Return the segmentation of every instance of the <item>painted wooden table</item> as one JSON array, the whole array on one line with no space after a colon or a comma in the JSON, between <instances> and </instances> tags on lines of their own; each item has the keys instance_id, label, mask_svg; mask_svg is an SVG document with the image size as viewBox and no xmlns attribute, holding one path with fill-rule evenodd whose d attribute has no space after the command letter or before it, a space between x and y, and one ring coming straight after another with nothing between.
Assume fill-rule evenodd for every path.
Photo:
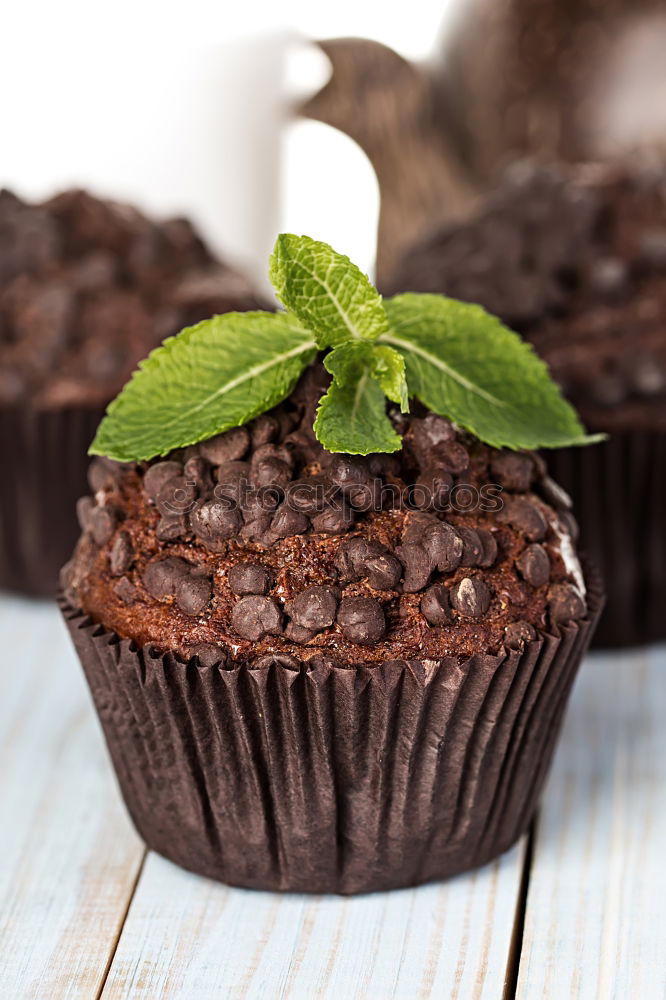
<instances>
[{"instance_id":1,"label":"painted wooden table","mask_svg":"<svg viewBox=\"0 0 666 1000\"><path fill-rule=\"evenodd\" d=\"M54 607L5 597L0 602L0 997L10 1000L75 998L266 998L430 998L607 998L650 1000L666 996L666 647L587 658L575 690L564 735L532 835L494 864L448 883L352 899L278 895L230 889L188 874L146 850L132 828L119 796L84 681Z\"/></svg>"}]
</instances>

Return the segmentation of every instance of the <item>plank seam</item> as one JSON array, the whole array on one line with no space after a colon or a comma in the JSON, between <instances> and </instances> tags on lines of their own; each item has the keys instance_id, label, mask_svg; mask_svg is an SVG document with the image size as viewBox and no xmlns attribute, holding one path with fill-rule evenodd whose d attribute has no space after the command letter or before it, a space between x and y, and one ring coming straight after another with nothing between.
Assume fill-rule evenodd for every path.
<instances>
[{"instance_id":1,"label":"plank seam","mask_svg":"<svg viewBox=\"0 0 666 1000\"><path fill-rule=\"evenodd\" d=\"M534 858L534 851L538 818L538 813L531 824L529 829L519 888L517 896L513 928L509 948L502 1000L515 1000L517 989L525 925L528 893L532 866Z\"/></svg>"},{"instance_id":2,"label":"plank seam","mask_svg":"<svg viewBox=\"0 0 666 1000\"><path fill-rule=\"evenodd\" d=\"M130 888L126 905L122 914L99 985L95 1000L101 1000L116 955L129 913L129 911L145 866L149 851L144 847L143 853L134 879Z\"/></svg>"}]
</instances>

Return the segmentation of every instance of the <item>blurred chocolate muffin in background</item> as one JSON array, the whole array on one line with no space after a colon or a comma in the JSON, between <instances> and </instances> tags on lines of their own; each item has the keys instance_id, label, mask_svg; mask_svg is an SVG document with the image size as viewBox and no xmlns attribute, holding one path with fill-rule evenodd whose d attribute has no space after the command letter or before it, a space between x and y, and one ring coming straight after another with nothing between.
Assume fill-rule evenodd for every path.
<instances>
[{"instance_id":1,"label":"blurred chocolate muffin in background","mask_svg":"<svg viewBox=\"0 0 666 1000\"><path fill-rule=\"evenodd\" d=\"M45 596L53 594L59 569L70 553L78 531L71 507L86 490L87 448L105 408L142 358L168 336L215 313L265 307L243 277L215 259L187 219L153 222L131 206L99 199L81 190L66 191L41 204L28 204L6 190L0 191L0 463L4 471L0 491L0 587Z\"/></svg>"},{"instance_id":2,"label":"blurred chocolate muffin in background","mask_svg":"<svg viewBox=\"0 0 666 1000\"><path fill-rule=\"evenodd\" d=\"M523 165L512 167L503 183L466 224L444 226L429 234L407 253L383 292L437 292L482 304L531 341L591 430L609 432L609 441L592 449L570 449L547 455L554 477L571 493L581 522L582 546L604 570L609 601L596 638L599 645L619 645L666 637L666 529L663 516L663 497L666 486L666 172L657 168L583 166L573 169Z\"/></svg>"}]
</instances>

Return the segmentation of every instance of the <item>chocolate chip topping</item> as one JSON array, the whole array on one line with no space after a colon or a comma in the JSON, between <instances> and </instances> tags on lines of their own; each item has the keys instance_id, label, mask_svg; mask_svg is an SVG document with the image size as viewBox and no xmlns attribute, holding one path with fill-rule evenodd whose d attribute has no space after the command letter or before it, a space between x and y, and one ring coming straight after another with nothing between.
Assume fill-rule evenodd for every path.
<instances>
[{"instance_id":1,"label":"chocolate chip topping","mask_svg":"<svg viewBox=\"0 0 666 1000\"><path fill-rule=\"evenodd\" d=\"M178 582L190 571L190 565L183 559L176 557L168 557L148 564L143 572L143 583L149 594L158 600L174 595Z\"/></svg>"},{"instance_id":2,"label":"chocolate chip topping","mask_svg":"<svg viewBox=\"0 0 666 1000\"><path fill-rule=\"evenodd\" d=\"M231 618L233 627L240 637L253 641L259 641L267 635L279 635L282 630L282 613L276 600L270 597L251 595L241 598L233 609Z\"/></svg>"},{"instance_id":3,"label":"chocolate chip topping","mask_svg":"<svg viewBox=\"0 0 666 1000\"><path fill-rule=\"evenodd\" d=\"M191 616L200 615L209 605L212 595L212 585L210 580L206 575L195 573L190 573L179 578L176 584L175 597L177 605L184 614Z\"/></svg>"},{"instance_id":4,"label":"chocolate chip topping","mask_svg":"<svg viewBox=\"0 0 666 1000\"><path fill-rule=\"evenodd\" d=\"M526 547L516 561L516 567L525 580L533 586L538 587L545 585L550 580L550 560L546 550L541 544L531 544Z\"/></svg>"},{"instance_id":5,"label":"chocolate chip topping","mask_svg":"<svg viewBox=\"0 0 666 1000\"><path fill-rule=\"evenodd\" d=\"M535 468L534 461L529 455L514 451L505 450L496 453L491 457L490 470L500 486L511 491L526 492L530 489L535 477Z\"/></svg>"},{"instance_id":6,"label":"chocolate chip topping","mask_svg":"<svg viewBox=\"0 0 666 1000\"><path fill-rule=\"evenodd\" d=\"M576 587L567 583L553 585L550 589L548 606L551 620L556 624L564 624L581 617L585 614L586 608L585 602Z\"/></svg>"},{"instance_id":7,"label":"chocolate chip topping","mask_svg":"<svg viewBox=\"0 0 666 1000\"><path fill-rule=\"evenodd\" d=\"M505 645L511 649L520 649L528 642L534 640L537 636L536 630L530 623L523 621L509 623L505 630Z\"/></svg>"},{"instance_id":8,"label":"chocolate chip topping","mask_svg":"<svg viewBox=\"0 0 666 1000\"><path fill-rule=\"evenodd\" d=\"M182 463L175 461L160 461L150 466L145 472L143 479L143 487L146 494L152 501L156 502L160 493L167 483L182 476L183 470Z\"/></svg>"},{"instance_id":9,"label":"chocolate chip topping","mask_svg":"<svg viewBox=\"0 0 666 1000\"><path fill-rule=\"evenodd\" d=\"M196 536L207 546L214 548L227 539L235 537L238 533L243 522L241 513L238 509L229 507L221 501L211 500L205 502L191 513L190 518L191 527Z\"/></svg>"},{"instance_id":10,"label":"chocolate chip topping","mask_svg":"<svg viewBox=\"0 0 666 1000\"><path fill-rule=\"evenodd\" d=\"M361 597L344 597L340 603L337 615L337 621L345 637L351 642L361 645L376 643L383 637L386 627L384 613L379 602L371 598Z\"/></svg>"},{"instance_id":11,"label":"chocolate chip topping","mask_svg":"<svg viewBox=\"0 0 666 1000\"><path fill-rule=\"evenodd\" d=\"M264 566L254 563L238 563L229 569L228 582L231 590L236 596L255 595L264 595L269 592L271 581L271 575Z\"/></svg>"},{"instance_id":12,"label":"chocolate chip topping","mask_svg":"<svg viewBox=\"0 0 666 1000\"><path fill-rule=\"evenodd\" d=\"M426 590L421 599L420 606L421 612L429 623L434 626L442 626L450 624L453 618L451 611L448 590L441 584L434 584Z\"/></svg>"},{"instance_id":13,"label":"chocolate chip topping","mask_svg":"<svg viewBox=\"0 0 666 1000\"><path fill-rule=\"evenodd\" d=\"M338 607L339 593L331 586L312 586L305 589L286 605L285 609L296 624L310 630L320 630L332 625L335 620Z\"/></svg>"},{"instance_id":14,"label":"chocolate chip topping","mask_svg":"<svg viewBox=\"0 0 666 1000\"><path fill-rule=\"evenodd\" d=\"M97 507L89 514L89 528L95 542L98 546L102 546L109 542L112 538L118 522L118 514L113 508L106 506L102 507Z\"/></svg>"},{"instance_id":15,"label":"chocolate chip topping","mask_svg":"<svg viewBox=\"0 0 666 1000\"><path fill-rule=\"evenodd\" d=\"M120 531L116 537L111 548L109 560L111 571L115 576L120 576L126 573L131 567L133 560L133 548L130 536L126 531Z\"/></svg>"},{"instance_id":16,"label":"chocolate chip topping","mask_svg":"<svg viewBox=\"0 0 666 1000\"><path fill-rule=\"evenodd\" d=\"M547 523L541 510L532 502L522 497L507 497L503 511L501 511L499 516L525 535L530 541L540 541L545 537L547 530Z\"/></svg>"},{"instance_id":17,"label":"chocolate chip topping","mask_svg":"<svg viewBox=\"0 0 666 1000\"><path fill-rule=\"evenodd\" d=\"M486 613L490 605L491 595L489 588L481 579L474 577L465 577L452 587L450 593L450 598L453 608L461 614L470 617L480 617Z\"/></svg>"},{"instance_id":18,"label":"chocolate chip topping","mask_svg":"<svg viewBox=\"0 0 666 1000\"><path fill-rule=\"evenodd\" d=\"M191 657L197 656L200 665L203 667L212 667L218 665L225 664L227 659L226 652L222 646L210 643L198 643L188 647L188 652Z\"/></svg>"},{"instance_id":19,"label":"chocolate chip topping","mask_svg":"<svg viewBox=\"0 0 666 1000\"><path fill-rule=\"evenodd\" d=\"M561 612L557 586L576 583L562 557L562 536L572 531L571 516L537 455L493 451L436 415L391 416L405 439L405 450L390 456L326 455L313 437L311 421L316 408L307 375L287 402L244 431L180 450L153 465L114 465L95 498L82 499L78 507L84 534L66 584L71 601L121 633L189 658L191 647L201 642L223 647L232 663L266 655L333 654L343 663L374 663L498 652L509 643L507 628L518 620L537 630L551 627L564 614L584 614L584 603ZM447 484L436 496L416 505L414 483L430 477ZM504 484L500 495L483 493L501 478Z\"/></svg>"},{"instance_id":20,"label":"chocolate chip topping","mask_svg":"<svg viewBox=\"0 0 666 1000\"><path fill-rule=\"evenodd\" d=\"M246 427L239 427L228 431L204 442L199 446L201 455L215 465L221 465L227 462L242 459L250 448L250 433Z\"/></svg>"}]
</instances>

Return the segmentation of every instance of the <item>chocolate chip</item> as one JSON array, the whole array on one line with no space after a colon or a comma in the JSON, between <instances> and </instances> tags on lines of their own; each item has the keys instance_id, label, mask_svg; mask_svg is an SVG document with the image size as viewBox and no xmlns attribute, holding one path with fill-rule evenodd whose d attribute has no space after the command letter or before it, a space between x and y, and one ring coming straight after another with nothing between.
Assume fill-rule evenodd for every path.
<instances>
[{"instance_id":1,"label":"chocolate chip","mask_svg":"<svg viewBox=\"0 0 666 1000\"><path fill-rule=\"evenodd\" d=\"M271 534L278 538L285 538L297 535L302 534L308 530L310 526L310 520L306 515L298 511L292 509L286 501L278 509L271 522L270 529Z\"/></svg>"},{"instance_id":2,"label":"chocolate chip","mask_svg":"<svg viewBox=\"0 0 666 1000\"><path fill-rule=\"evenodd\" d=\"M535 476L535 466L531 457L527 454L515 451L505 450L491 453L490 470L492 475L500 486L509 490L523 493L529 491Z\"/></svg>"},{"instance_id":3,"label":"chocolate chip","mask_svg":"<svg viewBox=\"0 0 666 1000\"><path fill-rule=\"evenodd\" d=\"M191 657L197 657L200 665L203 667L213 667L220 664L225 664L227 660L227 653L223 647L212 643L199 643L188 647L188 652Z\"/></svg>"},{"instance_id":4,"label":"chocolate chip","mask_svg":"<svg viewBox=\"0 0 666 1000\"><path fill-rule=\"evenodd\" d=\"M405 593L415 593L423 589L428 583L433 569L430 556L422 544L409 542L396 548L396 553L404 568L403 589Z\"/></svg>"},{"instance_id":5,"label":"chocolate chip","mask_svg":"<svg viewBox=\"0 0 666 1000\"><path fill-rule=\"evenodd\" d=\"M491 592L483 580L475 577L465 577L451 588L450 599L453 608L461 614L467 617L479 617L485 614L490 606Z\"/></svg>"},{"instance_id":6,"label":"chocolate chip","mask_svg":"<svg viewBox=\"0 0 666 1000\"><path fill-rule=\"evenodd\" d=\"M477 532L481 542L483 551L481 559L477 563L478 567L486 568L491 567L495 562L498 552L497 542L493 534L489 530L483 529L478 529Z\"/></svg>"},{"instance_id":7,"label":"chocolate chip","mask_svg":"<svg viewBox=\"0 0 666 1000\"><path fill-rule=\"evenodd\" d=\"M252 446L256 448L262 445L273 441L276 437L279 430L279 423L275 416L271 414L263 414L251 422L250 427Z\"/></svg>"},{"instance_id":8,"label":"chocolate chip","mask_svg":"<svg viewBox=\"0 0 666 1000\"><path fill-rule=\"evenodd\" d=\"M377 590L390 590L396 587L402 575L402 566L399 560L384 546L377 542L359 537L354 537L342 543L336 558L336 564L343 576L351 580L367 578L369 585Z\"/></svg>"},{"instance_id":9,"label":"chocolate chip","mask_svg":"<svg viewBox=\"0 0 666 1000\"><path fill-rule=\"evenodd\" d=\"M189 533L189 528L185 516L180 515L176 516L162 516L156 527L156 537L162 541L171 541L185 537Z\"/></svg>"},{"instance_id":10,"label":"chocolate chip","mask_svg":"<svg viewBox=\"0 0 666 1000\"><path fill-rule=\"evenodd\" d=\"M174 595L178 581L190 571L190 565L184 560L177 557L168 557L153 562L147 565L143 573L143 583L145 588L150 595L159 600Z\"/></svg>"},{"instance_id":11,"label":"chocolate chip","mask_svg":"<svg viewBox=\"0 0 666 1000\"><path fill-rule=\"evenodd\" d=\"M272 486L283 489L287 486L291 479L291 467L279 458L270 458L270 457L257 462L253 462L251 466L251 476L252 484L257 488Z\"/></svg>"},{"instance_id":12,"label":"chocolate chip","mask_svg":"<svg viewBox=\"0 0 666 1000\"><path fill-rule=\"evenodd\" d=\"M438 569L442 572L452 572L460 565L463 553L463 540L454 527L446 522L438 520L424 529L421 538L421 543L428 554L431 566Z\"/></svg>"},{"instance_id":13,"label":"chocolate chip","mask_svg":"<svg viewBox=\"0 0 666 1000\"><path fill-rule=\"evenodd\" d=\"M186 480L194 482L200 491L208 489L212 485L211 470L210 463L201 455L190 457L186 462L183 471L183 476Z\"/></svg>"},{"instance_id":14,"label":"chocolate chip","mask_svg":"<svg viewBox=\"0 0 666 1000\"><path fill-rule=\"evenodd\" d=\"M353 523L354 515L346 504L338 509L331 507L322 511L321 513L314 515L311 519L313 531L319 533L334 534L332 535L342 534L349 530Z\"/></svg>"},{"instance_id":15,"label":"chocolate chip","mask_svg":"<svg viewBox=\"0 0 666 1000\"><path fill-rule=\"evenodd\" d=\"M252 454L251 463L252 468L258 463L266 459L278 459L288 466L290 470L294 470L295 458L292 449L285 445L277 445L269 443L256 448Z\"/></svg>"},{"instance_id":16,"label":"chocolate chip","mask_svg":"<svg viewBox=\"0 0 666 1000\"><path fill-rule=\"evenodd\" d=\"M371 644L380 640L387 629L383 610L379 602L371 598L361 597L344 597L340 603L337 615L337 621L345 638L351 642L363 645Z\"/></svg>"},{"instance_id":17,"label":"chocolate chip","mask_svg":"<svg viewBox=\"0 0 666 1000\"><path fill-rule=\"evenodd\" d=\"M562 487L549 476L544 476L539 485L539 490L546 502L558 509L564 509L569 510L573 506L571 498Z\"/></svg>"},{"instance_id":18,"label":"chocolate chip","mask_svg":"<svg viewBox=\"0 0 666 1000\"><path fill-rule=\"evenodd\" d=\"M125 530L118 533L112 547L109 558L110 568L113 575L120 576L127 572L132 564L134 556L132 543L129 535Z\"/></svg>"},{"instance_id":19,"label":"chocolate chip","mask_svg":"<svg viewBox=\"0 0 666 1000\"><path fill-rule=\"evenodd\" d=\"M242 518L240 511L235 508L229 508L224 502L210 499L190 514L190 523L195 534L209 547L214 548L224 541L237 536L241 528Z\"/></svg>"},{"instance_id":20,"label":"chocolate chip","mask_svg":"<svg viewBox=\"0 0 666 1000\"><path fill-rule=\"evenodd\" d=\"M178 579L175 592L176 603L182 612L190 616L196 616L202 613L209 605L212 595L212 584L209 576L191 573Z\"/></svg>"},{"instance_id":21,"label":"chocolate chip","mask_svg":"<svg viewBox=\"0 0 666 1000\"><path fill-rule=\"evenodd\" d=\"M421 612L429 623L434 626L443 626L449 624L453 617L451 611L449 597L447 589L441 584L434 584L426 590L421 599L420 606Z\"/></svg>"},{"instance_id":22,"label":"chocolate chip","mask_svg":"<svg viewBox=\"0 0 666 1000\"><path fill-rule=\"evenodd\" d=\"M173 516L185 514L192 510L199 494L199 490L194 482L182 476L175 476L162 485L156 497L156 504L162 516Z\"/></svg>"},{"instance_id":23,"label":"chocolate chip","mask_svg":"<svg viewBox=\"0 0 666 1000\"><path fill-rule=\"evenodd\" d=\"M535 639L537 635L536 631L530 623L523 621L519 621L509 624L505 629L505 646L511 649L519 649L523 648L524 644Z\"/></svg>"},{"instance_id":24,"label":"chocolate chip","mask_svg":"<svg viewBox=\"0 0 666 1000\"><path fill-rule=\"evenodd\" d=\"M118 482L120 475L120 468L119 464L109 459L102 457L94 457L88 468L88 482L93 493L113 486Z\"/></svg>"},{"instance_id":25,"label":"chocolate chip","mask_svg":"<svg viewBox=\"0 0 666 1000\"><path fill-rule=\"evenodd\" d=\"M409 498L412 505L426 511L436 510L443 511L449 507L453 478L451 474L445 470L434 468L427 468L417 480L414 487L409 492Z\"/></svg>"},{"instance_id":26,"label":"chocolate chip","mask_svg":"<svg viewBox=\"0 0 666 1000\"><path fill-rule=\"evenodd\" d=\"M483 558L484 552L482 541L477 531L469 527L458 525L455 529L462 539L463 545L463 550L460 564L464 567L471 567L479 565Z\"/></svg>"},{"instance_id":27,"label":"chocolate chip","mask_svg":"<svg viewBox=\"0 0 666 1000\"><path fill-rule=\"evenodd\" d=\"M242 540L260 543L265 547L274 544L275 538L270 536L270 529L273 516L269 513L262 514L256 514L252 520L247 520L241 529L240 534Z\"/></svg>"},{"instance_id":28,"label":"chocolate chip","mask_svg":"<svg viewBox=\"0 0 666 1000\"><path fill-rule=\"evenodd\" d=\"M522 533L531 541L538 541L544 538L547 531L547 523L544 516L538 508L528 500L522 497L507 497L504 507L498 516L500 520L506 521L514 528Z\"/></svg>"},{"instance_id":29,"label":"chocolate chip","mask_svg":"<svg viewBox=\"0 0 666 1000\"><path fill-rule=\"evenodd\" d=\"M138 589L132 584L130 580L124 577L115 583L113 588L116 594L124 604L129 605L133 604L138 598Z\"/></svg>"},{"instance_id":30,"label":"chocolate chip","mask_svg":"<svg viewBox=\"0 0 666 1000\"><path fill-rule=\"evenodd\" d=\"M102 507L96 507L90 512L89 526L93 539L98 546L102 546L109 542L113 535L118 522L118 515L114 508L106 506Z\"/></svg>"},{"instance_id":31,"label":"chocolate chip","mask_svg":"<svg viewBox=\"0 0 666 1000\"><path fill-rule=\"evenodd\" d=\"M579 592L573 585L564 583L554 585L550 588L548 605L551 621L556 624L563 624L582 617L586 611L586 604Z\"/></svg>"},{"instance_id":32,"label":"chocolate chip","mask_svg":"<svg viewBox=\"0 0 666 1000\"><path fill-rule=\"evenodd\" d=\"M544 586L550 579L550 560L545 548L538 544L527 545L516 561L516 567L525 580L534 587Z\"/></svg>"},{"instance_id":33,"label":"chocolate chip","mask_svg":"<svg viewBox=\"0 0 666 1000\"><path fill-rule=\"evenodd\" d=\"M242 638L253 641L258 641L269 634L279 635L282 630L282 613L278 604L273 598L253 595L241 598L232 610L232 624L234 629Z\"/></svg>"},{"instance_id":34,"label":"chocolate chip","mask_svg":"<svg viewBox=\"0 0 666 1000\"><path fill-rule=\"evenodd\" d=\"M305 644L317 635L317 630L305 628L290 620L285 628L284 633L284 637L289 641L299 644Z\"/></svg>"},{"instance_id":35,"label":"chocolate chip","mask_svg":"<svg viewBox=\"0 0 666 1000\"><path fill-rule=\"evenodd\" d=\"M367 462L362 456L337 455L332 458L328 472L332 482L345 490L350 487L356 487L368 484L371 478Z\"/></svg>"},{"instance_id":36,"label":"chocolate chip","mask_svg":"<svg viewBox=\"0 0 666 1000\"><path fill-rule=\"evenodd\" d=\"M77 499L76 508L77 520L82 531L86 531L90 526L90 517L95 507L95 503L92 497L88 496L84 496Z\"/></svg>"},{"instance_id":37,"label":"chocolate chip","mask_svg":"<svg viewBox=\"0 0 666 1000\"><path fill-rule=\"evenodd\" d=\"M424 419L412 419L411 424L411 429L413 436L415 450L426 455L432 449L455 440L455 430L451 422L436 414L428 414Z\"/></svg>"},{"instance_id":38,"label":"chocolate chip","mask_svg":"<svg viewBox=\"0 0 666 1000\"><path fill-rule=\"evenodd\" d=\"M229 569L228 578L228 583L231 590L236 596L243 596L252 594L259 595L264 595L268 593L271 583L271 578L269 572L264 566L254 563L238 563Z\"/></svg>"},{"instance_id":39,"label":"chocolate chip","mask_svg":"<svg viewBox=\"0 0 666 1000\"><path fill-rule=\"evenodd\" d=\"M201 443L199 447L202 456L215 465L221 465L227 462L242 459L250 447L250 433L246 427L237 427Z\"/></svg>"},{"instance_id":40,"label":"chocolate chip","mask_svg":"<svg viewBox=\"0 0 666 1000\"><path fill-rule=\"evenodd\" d=\"M292 671L300 671L300 665L297 659L287 654L277 653L268 653L254 659L250 665L250 669L264 669L274 667L278 667Z\"/></svg>"},{"instance_id":41,"label":"chocolate chip","mask_svg":"<svg viewBox=\"0 0 666 1000\"><path fill-rule=\"evenodd\" d=\"M435 468L444 470L457 475L465 471L469 466L469 455L466 449L460 442L453 441L438 446L428 457L429 464Z\"/></svg>"},{"instance_id":42,"label":"chocolate chip","mask_svg":"<svg viewBox=\"0 0 666 1000\"><path fill-rule=\"evenodd\" d=\"M325 498L330 485L323 477L312 477L304 479L293 480L286 488L286 501L293 510L309 515L320 513L326 508Z\"/></svg>"},{"instance_id":43,"label":"chocolate chip","mask_svg":"<svg viewBox=\"0 0 666 1000\"><path fill-rule=\"evenodd\" d=\"M331 626L335 619L338 606L339 596L336 590L329 586L309 586L286 605L285 609L296 624L308 629L320 630Z\"/></svg>"},{"instance_id":44,"label":"chocolate chip","mask_svg":"<svg viewBox=\"0 0 666 1000\"><path fill-rule=\"evenodd\" d=\"M160 492L169 481L182 476L183 468L181 463L176 461L162 461L150 466L144 473L143 482L143 489L150 500L156 501Z\"/></svg>"},{"instance_id":45,"label":"chocolate chip","mask_svg":"<svg viewBox=\"0 0 666 1000\"><path fill-rule=\"evenodd\" d=\"M218 483L214 491L216 498L232 500L236 505L245 505L245 495L249 488L250 467L248 463L239 461L232 461L220 466L217 473Z\"/></svg>"}]
</instances>

